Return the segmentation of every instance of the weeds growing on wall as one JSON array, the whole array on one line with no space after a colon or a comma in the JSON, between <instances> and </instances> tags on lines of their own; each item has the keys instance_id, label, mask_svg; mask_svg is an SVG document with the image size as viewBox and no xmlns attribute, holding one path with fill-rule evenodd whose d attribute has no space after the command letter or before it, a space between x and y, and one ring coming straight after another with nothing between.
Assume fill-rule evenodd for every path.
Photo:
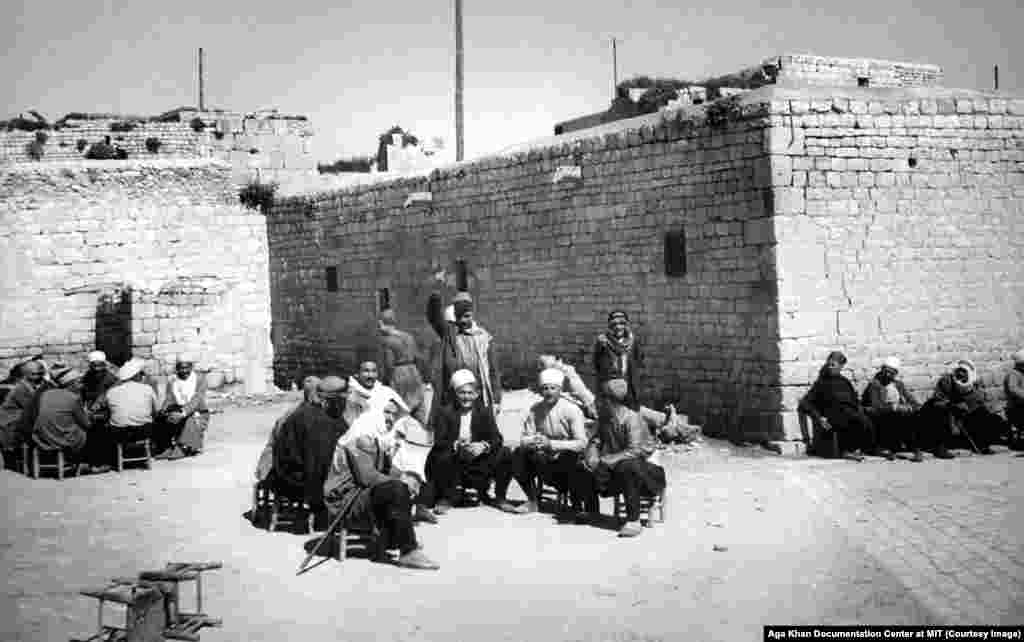
<instances>
[{"instance_id":1,"label":"weeds growing on wall","mask_svg":"<svg viewBox=\"0 0 1024 642\"><path fill-rule=\"evenodd\" d=\"M84 152L88 146L88 141L84 139L79 139L76 143L76 148L79 153Z\"/></svg>"},{"instance_id":2,"label":"weeds growing on wall","mask_svg":"<svg viewBox=\"0 0 1024 642\"><path fill-rule=\"evenodd\" d=\"M239 195L239 199L242 205L248 208L255 209L259 209L262 213L267 214L273 205L278 185L275 183L261 183L257 181L252 181L240 190Z\"/></svg>"},{"instance_id":3,"label":"weeds growing on wall","mask_svg":"<svg viewBox=\"0 0 1024 642\"><path fill-rule=\"evenodd\" d=\"M117 133L134 131L137 127L136 123L125 121L111 123L109 128L111 132Z\"/></svg>"},{"instance_id":4,"label":"weeds growing on wall","mask_svg":"<svg viewBox=\"0 0 1024 642\"><path fill-rule=\"evenodd\" d=\"M27 155L33 160L37 161L41 160L44 154L44 148L49 136L45 131L36 131L34 140L27 145Z\"/></svg>"},{"instance_id":5,"label":"weeds growing on wall","mask_svg":"<svg viewBox=\"0 0 1024 642\"><path fill-rule=\"evenodd\" d=\"M122 160L128 157L127 152L120 147L112 145L108 141L102 141L91 145L85 155L85 158L91 160Z\"/></svg>"},{"instance_id":6,"label":"weeds growing on wall","mask_svg":"<svg viewBox=\"0 0 1024 642\"><path fill-rule=\"evenodd\" d=\"M193 131L197 133L203 132L207 127L204 121L198 117L194 117L190 122L190 126Z\"/></svg>"},{"instance_id":7,"label":"weeds growing on wall","mask_svg":"<svg viewBox=\"0 0 1024 642\"><path fill-rule=\"evenodd\" d=\"M158 138L154 137L150 137L145 140L145 147L148 152L152 154L158 153L162 145L162 141Z\"/></svg>"},{"instance_id":8,"label":"weeds growing on wall","mask_svg":"<svg viewBox=\"0 0 1024 642\"><path fill-rule=\"evenodd\" d=\"M51 129L50 123L38 112L31 109L28 113L32 118L27 118L20 116L4 121L0 121L0 128L9 131L23 131L28 132Z\"/></svg>"}]
</instances>

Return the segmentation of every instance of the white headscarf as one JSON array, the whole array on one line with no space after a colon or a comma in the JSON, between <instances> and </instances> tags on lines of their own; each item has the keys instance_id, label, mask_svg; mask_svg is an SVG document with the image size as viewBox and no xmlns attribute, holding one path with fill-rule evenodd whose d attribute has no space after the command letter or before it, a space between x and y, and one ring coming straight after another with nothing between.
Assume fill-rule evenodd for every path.
<instances>
[{"instance_id":1,"label":"white headscarf","mask_svg":"<svg viewBox=\"0 0 1024 642\"><path fill-rule=\"evenodd\" d=\"M400 395L392 388L377 380L371 390L361 384L356 377L350 376L348 381L349 389L360 395L367 402L367 406L372 410L382 411L389 401L394 401L399 409L400 413L409 413L409 409L407 405Z\"/></svg>"}]
</instances>

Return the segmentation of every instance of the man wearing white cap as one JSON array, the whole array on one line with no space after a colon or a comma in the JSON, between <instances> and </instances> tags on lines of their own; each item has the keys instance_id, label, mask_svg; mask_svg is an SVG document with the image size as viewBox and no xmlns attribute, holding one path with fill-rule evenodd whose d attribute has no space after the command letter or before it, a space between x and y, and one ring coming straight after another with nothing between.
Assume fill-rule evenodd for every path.
<instances>
[{"instance_id":1,"label":"man wearing white cap","mask_svg":"<svg viewBox=\"0 0 1024 642\"><path fill-rule=\"evenodd\" d=\"M900 359L891 356L883 361L880 368L863 392L861 402L867 415L871 418L876 431L879 444L883 447L881 453L891 459L892 452L901 450L905 447L913 452L912 461L922 462L921 447L919 440L919 420L917 413L921 405L905 386L897 377L901 366Z\"/></svg>"},{"instance_id":2,"label":"man wearing white cap","mask_svg":"<svg viewBox=\"0 0 1024 642\"><path fill-rule=\"evenodd\" d=\"M496 500L500 509L511 513L526 514L538 511L538 490L536 483L538 475L561 492L568 491L571 478L580 463L580 457L587 443L583 412L576 404L561 396L565 375L561 370L550 368L542 371L539 376L541 400L533 405L525 420L520 445L503 461L496 478ZM506 500L507 486L513 476L527 496L527 503L515 507ZM578 509L583 508L578 498L574 498Z\"/></svg>"},{"instance_id":3,"label":"man wearing white cap","mask_svg":"<svg viewBox=\"0 0 1024 642\"><path fill-rule=\"evenodd\" d=\"M482 502L488 502L487 493L498 463L505 454L502 437L492 412L480 402L477 379L471 371L463 369L453 373L450 384L455 401L438 409L434 422L434 443L426 462L426 474L429 481L434 484L438 498L435 513L444 514L454 505L457 485L476 490Z\"/></svg>"},{"instance_id":4,"label":"man wearing white cap","mask_svg":"<svg viewBox=\"0 0 1024 642\"><path fill-rule=\"evenodd\" d=\"M82 398L87 408L94 408L98 402L102 403L102 396L117 383L117 377L110 369L105 352L99 351L93 351L87 356L88 369L83 378L83 385Z\"/></svg>"},{"instance_id":5,"label":"man wearing white cap","mask_svg":"<svg viewBox=\"0 0 1024 642\"><path fill-rule=\"evenodd\" d=\"M107 392L107 402L110 412L109 426L112 439L119 442L125 442L151 438L153 431L153 424L160 411L156 394L152 387L143 383L144 373L144 361L133 357L126 362L118 371L119 383Z\"/></svg>"},{"instance_id":6,"label":"man wearing white cap","mask_svg":"<svg viewBox=\"0 0 1024 642\"><path fill-rule=\"evenodd\" d=\"M1020 350L1013 355L1014 367L1007 375L1004 381L1004 389L1006 400L1006 417L1016 433L1011 441L1011 446L1018 450L1024 448L1024 350Z\"/></svg>"}]
</instances>

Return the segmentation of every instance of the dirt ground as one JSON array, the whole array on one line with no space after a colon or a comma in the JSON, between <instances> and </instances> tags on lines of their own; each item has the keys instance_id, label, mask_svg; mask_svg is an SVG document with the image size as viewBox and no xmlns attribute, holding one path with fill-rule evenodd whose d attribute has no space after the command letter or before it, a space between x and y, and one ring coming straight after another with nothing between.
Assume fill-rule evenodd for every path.
<instances>
[{"instance_id":1,"label":"dirt ground","mask_svg":"<svg viewBox=\"0 0 1024 642\"><path fill-rule=\"evenodd\" d=\"M203 642L307 640L671 640L760 640L764 624L1018 624L1024 621L1024 564L1021 459L1012 453L913 463L872 460L862 463L788 458L708 440L695 449L663 456L669 480L667 520L632 540L618 540L614 530L555 523L551 515L513 516L485 507L456 509L434 526L417 527L427 553L442 564L439 572L409 571L352 557L341 564L331 559L300 576L294 575L310 536L259 530L242 516L250 508L253 467L272 423L287 403L233 407L213 417L202 457L154 464L153 468L65 480L32 480L8 471L0 473L0 505L6 518L0 541L0 572L5 580L0 605L0 641L61 641L93 631L96 602L78 595L78 590L175 561L221 560L225 569L211 574L204 590L208 613L224 619L223 629L204 629ZM501 428L515 442L529 393L517 392L506 397Z\"/></svg>"}]
</instances>

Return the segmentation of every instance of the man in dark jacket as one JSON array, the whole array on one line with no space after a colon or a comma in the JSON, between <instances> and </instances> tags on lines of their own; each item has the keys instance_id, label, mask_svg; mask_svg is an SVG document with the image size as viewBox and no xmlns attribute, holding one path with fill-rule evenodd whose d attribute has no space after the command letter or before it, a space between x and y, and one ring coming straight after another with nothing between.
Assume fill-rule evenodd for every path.
<instances>
[{"instance_id":1,"label":"man in dark jacket","mask_svg":"<svg viewBox=\"0 0 1024 642\"><path fill-rule=\"evenodd\" d=\"M922 422L928 429L926 438L934 449L936 457L951 459L954 455L948 451L948 447L964 440L969 447L976 448L980 454L992 454L991 445L997 442L1001 436L1009 432L1009 425L1000 417L987 408L988 397L971 360L961 359L954 364L952 371L942 376L938 381L933 395L922 410Z\"/></svg>"},{"instance_id":2,"label":"man in dark jacket","mask_svg":"<svg viewBox=\"0 0 1024 642\"><path fill-rule=\"evenodd\" d=\"M466 369L453 373L451 384L455 394L455 403L441 408L437 412L433 429L434 443L426 461L426 476L434 485L438 500L435 510L436 514L445 514L455 502L456 488L459 484L477 491L481 502L489 503L488 490L500 463L507 454L493 414L479 402L476 377Z\"/></svg>"},{"instance_id":3,"label":"man in dark jacket","mask_svg":"<svg viewBox=\"0 0 1024 642\"><path fill-rule=\"evenodd\" d=\"M840 455L845 458L856 461L862 461L864 452L874 452L875 445L874 428L870 419L864 411L857 394L851 382L840 373L848 360L842 352L835 351L830 353L825 364L820 370L818 378L800 402L800 409L810 415L824 431L836 430L838 434ZM881 450L878 454L891 458L891 452Z\"/></svg>"},{"instance_id":4,"label":"man in dark jacket","mask_svg":"<svg viewBox=\"0 0 1024 642\"><path fill-rule=\"evenodd\" d=\"M901 364L898 358L890 357L885 360L862 394L861 401L865 411L872 421L880 445L894 452L908 447L913 453L912 461L919 462L923 460L920 451L918 417L919 403L902 382L897 377Z\"/></svg>"},{"instance_id":5,"label":"man in dark jacket","mask_svg":"<svg viewBox=\"0 0 1024 642\"><path fill-rule=\"evenodd\" d=\"M302 498L313 511L320 513L324 510L323 487L338 439L349 429L343 418L347 388L346 380L336 376L329 376L320 381L317 388L317 395L321 401L321 405L304 404L285 421L273 447L273 482L278 492Z\"/></svg>"}]
</instances>

